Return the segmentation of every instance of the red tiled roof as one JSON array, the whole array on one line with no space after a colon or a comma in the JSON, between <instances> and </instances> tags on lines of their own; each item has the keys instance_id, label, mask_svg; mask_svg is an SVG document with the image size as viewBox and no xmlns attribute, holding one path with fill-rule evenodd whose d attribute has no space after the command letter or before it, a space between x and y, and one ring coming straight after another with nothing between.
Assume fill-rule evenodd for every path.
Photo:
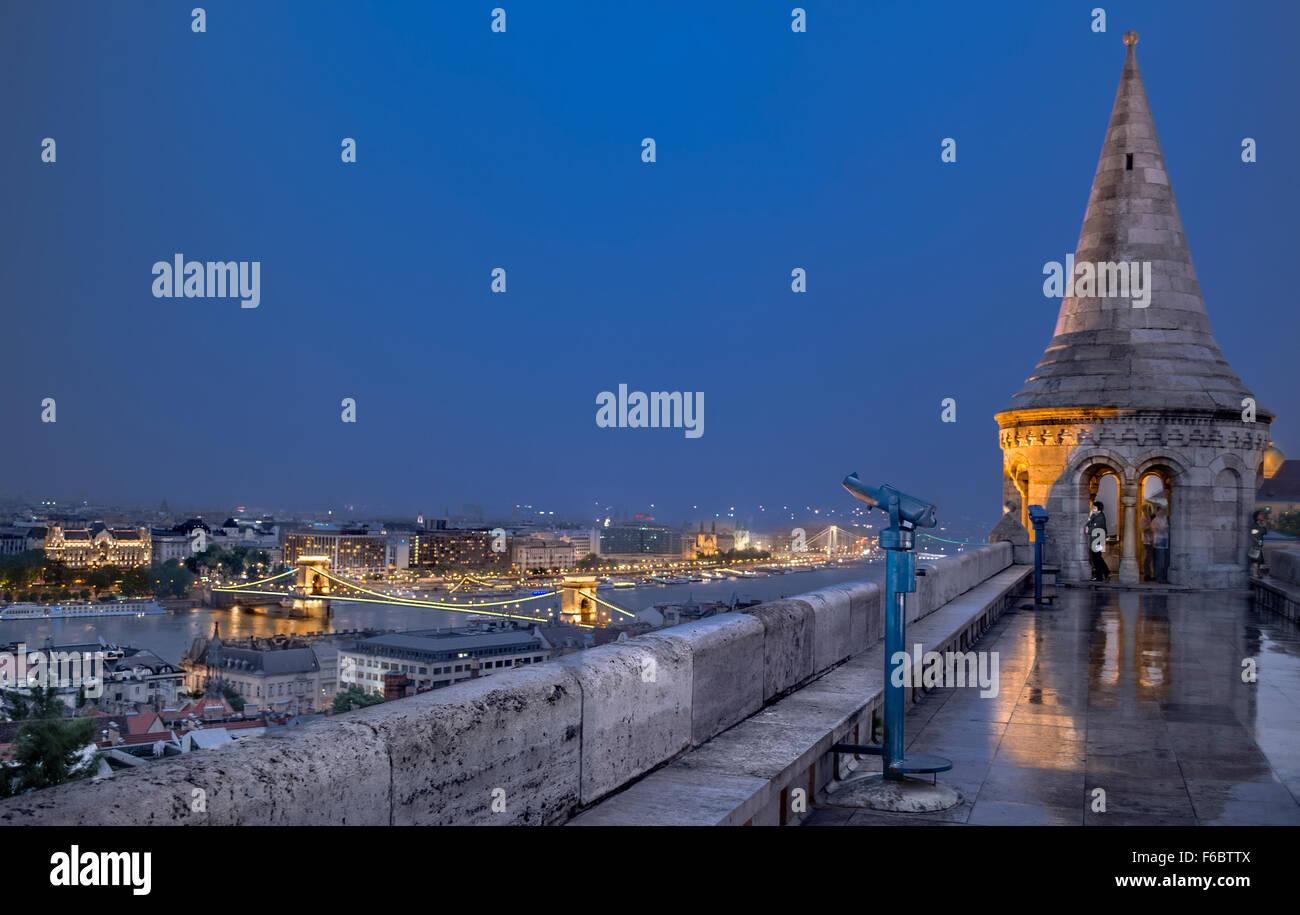
<instances>
[{"instance_id":1,"label":"red tiled roof","mask_svg":"<svg viewBox=\"0 0 1300 915\"><path fill-rule=\"evenodd\" d=\"M219 727L229 730L234 730L266 727L266 722L261 719L247 719L249 720L229 721L217 723L213 723L209 726L214 728Z\"/></svg>"},{"instance_id":2,"label":"red tiled roof","mask_svg":"<svg viewBox=\"0 0 1300 915\"><path fill-rule=\"evenodd\" d=\"M161 733L161 718L157 713L149 712L135 715L125 716L125 721L128 733L132 735L151 733ZM156 723L160 726L160 731L151 730Z\"/></svg>"}]
</instances>

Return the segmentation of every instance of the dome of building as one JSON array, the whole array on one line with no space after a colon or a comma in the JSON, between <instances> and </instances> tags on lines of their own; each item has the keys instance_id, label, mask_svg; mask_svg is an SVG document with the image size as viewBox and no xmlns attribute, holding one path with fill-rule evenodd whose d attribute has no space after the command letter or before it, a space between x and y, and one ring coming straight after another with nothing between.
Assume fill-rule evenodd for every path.
<instances>
[{"instance_id":1,"label":"dome of building","mask_svg":"<svg viewBox=\"0 0 1300 915\"><path fill-rule=\"evenodd\" d=\"M1282 450L1274 445L1270 445L1264 452L1262 457L1263 475L1265 479L1269 479L1273 477L1281 467L1286 460L1286 456Z\"/></svg>"}]
</instances>

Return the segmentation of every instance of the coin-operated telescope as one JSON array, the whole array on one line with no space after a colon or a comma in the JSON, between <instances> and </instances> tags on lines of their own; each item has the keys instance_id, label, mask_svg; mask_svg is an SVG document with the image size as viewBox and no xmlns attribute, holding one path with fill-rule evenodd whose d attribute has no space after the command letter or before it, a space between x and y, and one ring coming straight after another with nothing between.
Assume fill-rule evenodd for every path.
<instances>
[{"instance_id":1,"label":"coin-operated telescope","mask_svg":"<svg viewBox=\"0 0 1300 915\"><path fill-rule=\"evenodd\" d=\"M900 492L887 484L873 488L862 483L857 474L853 473L846 477L841 485L856 498L873 508L879 508L891 514L891 521L895 515L900 522L906 522L912 527L933 527L937 524L935 506L915 497Z\"/></svg>"},{"instance_id":2,"label":"coin-operated telescope","mask_svg":"<svg viewBox=\"0 0 1300 915\"><path fill-rule=\"evenodd\" d=\"M935 506L886 484L876 487L866 486L855 472L844 479L841 484L853 496L872 508L877 508L889 514L890 525L879 533L879 545L886 553L885 654L883 737L880 747L837 744L831 750L842 753L867 753L882 756L884 791L872 789L873 798L866 805L882 809L905 809L891 807L897 801L899 789L916 780L907 778L909 773L938 773L952 768L952 762L942 757L916 753L904 755L903 725L906 682L912 679L895 677L896 665L911 665L905 645L906 595L915 591L914 531L916 527L933 527L937 524ZM956 793L944 788L947 794L928 809L941 809L956 802Z\"/></svg>"},{"instance_id":3,"label":"coin-operated telescope","mask_svg":"<svg viewBox=\"0 0 1300 915\"><path fill-rule=\"evenodd\" d=\"M1034 531L1034 573L1035 591L1033 604L1021 605L1020 609L1048 609L1046 600L1043 591L1043 546L1046 524L1049 520L1049 514L1042 505L1029 505L1028 510L1028 515Z\"/></svg>"}]
</instances>

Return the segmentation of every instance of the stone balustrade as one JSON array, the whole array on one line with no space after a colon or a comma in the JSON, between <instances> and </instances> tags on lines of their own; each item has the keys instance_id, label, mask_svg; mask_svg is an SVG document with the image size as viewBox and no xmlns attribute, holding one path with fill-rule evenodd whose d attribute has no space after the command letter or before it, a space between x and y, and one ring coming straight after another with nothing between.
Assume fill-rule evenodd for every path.
<instances>
[{"instance_id":1,"label":"stone balustrade","mask_svg":"<svg viewBox=\"0 0 1300 915\"><path fill-rule=\"evenodd\" d=\"M295 728L0 802L0 824L101 825L321 825L558 824L761 712L779 700L881 643L883 632L883 587L870 583L838 586L692 622L570 655L532 668L520 668ZM1012 566L1012 545L1002 542L926 565L908 604L911 624Z\"/></svg>"}]
</instances>

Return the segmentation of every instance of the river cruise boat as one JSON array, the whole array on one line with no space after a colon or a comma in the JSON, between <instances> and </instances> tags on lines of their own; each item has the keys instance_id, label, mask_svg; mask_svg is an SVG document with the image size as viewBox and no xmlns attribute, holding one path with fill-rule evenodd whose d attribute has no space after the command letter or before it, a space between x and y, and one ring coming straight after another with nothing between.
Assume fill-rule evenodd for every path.
<instances>
[{"instance_id":1,"label":"river cruise boat","mask_svg":"<svg viewBox=\"0 0 1300 915\"><path fill-rule=\"evenodd\" d=\"M166 612L154 599L138 598L100 602L70 602L59 604L48 604L17 603L0 609L0 621L21 621L30 620L152 615Z\"/></svg>"}]
</instances>

